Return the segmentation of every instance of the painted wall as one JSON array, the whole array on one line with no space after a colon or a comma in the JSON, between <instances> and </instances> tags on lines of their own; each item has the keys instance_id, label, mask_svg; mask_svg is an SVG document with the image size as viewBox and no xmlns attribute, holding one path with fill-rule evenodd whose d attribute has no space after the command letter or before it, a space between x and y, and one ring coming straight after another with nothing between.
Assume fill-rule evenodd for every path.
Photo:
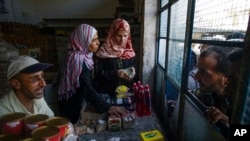
<instances>
[{"instance_id":1,"label":"painted wall","mask_svg":"<svg viewBox=\"0 0 250 141\"><path fill-rule=\"evenodd\" d=\"M144 35L143 40L143 52L142 56L143 60L143 65L142 80L144 84L148 84L152 87L150 88L153 89L154 77L154 73L155 69L154 70L155 62L155 55L156 43L155 43L157 35L156 33L157 17L157 1L147 0L145 0L143 15L144 15L144 22L142 22L143 26L143 31L142 35Z\"/></svg>"},{"instance_id":2,"label":"painted wall","mask_svg":"<svg viewBox=\"0 0 250 141\"><path fill-rule=\"evenodd\" d=\"M7 9L9 13L5 14L0 14L0 21L12 21L25 23L36 24L42 21L43 18L112 18L114 17L115 9L118 5L118 1L116 0L5 0L6 5L6 9Z\"/></svg>"}]
</instances>

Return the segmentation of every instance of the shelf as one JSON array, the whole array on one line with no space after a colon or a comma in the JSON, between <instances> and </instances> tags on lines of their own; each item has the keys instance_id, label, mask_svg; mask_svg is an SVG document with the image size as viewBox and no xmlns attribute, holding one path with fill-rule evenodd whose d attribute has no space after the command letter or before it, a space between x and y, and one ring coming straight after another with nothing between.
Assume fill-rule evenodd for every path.
<instances>
[{"instance_id":1,"label":"shelf","mask_svg":"<svg viewBox=\"0 0 250 141\"><path fill-rule=\"evenodd\" d=\"M45 27L75 27L80 24L85 23L85 24L89 24L96 27L108 27L110 24L114 19L115 18L83 18L85 19L81 18L74 18L70 19L58 18L43 18Z\"/></svg>"}]
</instances>

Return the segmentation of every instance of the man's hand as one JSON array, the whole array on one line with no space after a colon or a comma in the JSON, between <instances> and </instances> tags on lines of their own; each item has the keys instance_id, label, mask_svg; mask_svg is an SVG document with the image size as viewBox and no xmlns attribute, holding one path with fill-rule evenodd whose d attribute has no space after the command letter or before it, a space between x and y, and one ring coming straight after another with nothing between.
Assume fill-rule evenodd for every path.
<instances>
[{"instance_id":1,"label":"man's hand","mask_svg":"<svg viewBox=\"0 0 250 141\"><path fill-rule=\"evenodd\" d=\"M207 110L206 116L207 114L207 119L212 123L214 124L220 121L224 123L225 123L225 125L229 126L229 118L218 109L219 108L213 107L209 107Z\"/></svg>"}]
</instances>

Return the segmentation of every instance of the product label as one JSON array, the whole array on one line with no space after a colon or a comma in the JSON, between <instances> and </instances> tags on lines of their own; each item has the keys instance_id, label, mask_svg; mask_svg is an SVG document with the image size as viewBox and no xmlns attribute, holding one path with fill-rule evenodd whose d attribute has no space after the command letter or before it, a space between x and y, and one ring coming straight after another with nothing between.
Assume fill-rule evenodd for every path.
<instances>
[{"instance_id":1,"label":"product label","mask_svg":"<svg viewBox=\"0 0 250 141\"><path fill-rule=\"evenodd\" d=\"M116 131L121 130L121 119L119 118L113 117L109 117L108 124L109 130L112 131Z\"/></svg>"},{"instance_id":2,"label":"product label","mask_svg":"<svg viewBox=\"0 0 250 141\"><path fill-rule=\"evenodd\" d=\"M147 138L152 138L156 136L158 134L156 133L147 133L149 134L145 134L144 137Z\"/></svg>"},{"instance_id":3,"label":"product label","mask_svg":"<svg viewBox=\"0 0 250 141\"><path fill-rule=\"evenodd\" d=\"M18 121L14 122L11 122L7 123L7 126L11 127L15 127L19 124L21 123Z\"/></svg>"},{"instance_id":4,"label":"product label","mask_svg":"<svg viewBox=\"0 0 250 141\"><path fill-rule=\"evenodd\" d=\"M117 104L123 104L123 102L122 97L121 99L117 99Z\"/></svg>"},{"instance_id":5,"label":"product label","mask_svg":"<svg viewBox=\"0 0 250 141\"><path fill-rule=\"evenodd\" d=\"M32 130L33 129L37 128L39 126L36 124L26 124L26 126L27 128Z\"/></svg>"}]
</instances>

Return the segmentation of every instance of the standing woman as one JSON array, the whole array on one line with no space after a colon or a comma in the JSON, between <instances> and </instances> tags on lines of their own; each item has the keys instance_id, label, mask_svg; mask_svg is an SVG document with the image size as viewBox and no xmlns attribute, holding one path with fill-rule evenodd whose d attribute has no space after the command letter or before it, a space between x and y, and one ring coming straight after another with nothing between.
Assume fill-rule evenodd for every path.
<instances>
[{"instance_id":1,"label":"standing woman","mask_svg":"<svg viewBox=\"0 0 250 141\"><path fill-rule=\"evenodd\" d=\"M120 19L115 19L110 26L106 37L105 41L96 54L97 58L97 65L95 69L96 70L95 77L97 90L102 93L106 93L110 94L111 97L115 97L115 90L117 86L121 85L125 85L130 88L131 88L133 81L132 81L135 74L134 61L135 53L131 42L130 27L130 26L126 20L122 19L118 18ZM126 72L127 67L128 68L132 68L130 70L132 71L130 77Z\"/></svg>"},{"instance_id":2,"label":"standing woman","mask_svg":"<svg viewBox=\"0 0 250 141\"><path fill-rule=\"evenodd\" d=\"M100 113L107 112L114 115L119 116L128 112L123 108L115 106L112 106L104 101L102 99L92 86L92 72L94 63L92 57L94 52L96 52L100 43L98 37L97 30L93 27L89 25L85 24L81 24L75 29L71 35L69 42L67 58L59 86L58 93L58 105L60 116L68 118L74 125L79 118L82 105L85 100L91 103Z\"/></svg>"}]
</instances>

